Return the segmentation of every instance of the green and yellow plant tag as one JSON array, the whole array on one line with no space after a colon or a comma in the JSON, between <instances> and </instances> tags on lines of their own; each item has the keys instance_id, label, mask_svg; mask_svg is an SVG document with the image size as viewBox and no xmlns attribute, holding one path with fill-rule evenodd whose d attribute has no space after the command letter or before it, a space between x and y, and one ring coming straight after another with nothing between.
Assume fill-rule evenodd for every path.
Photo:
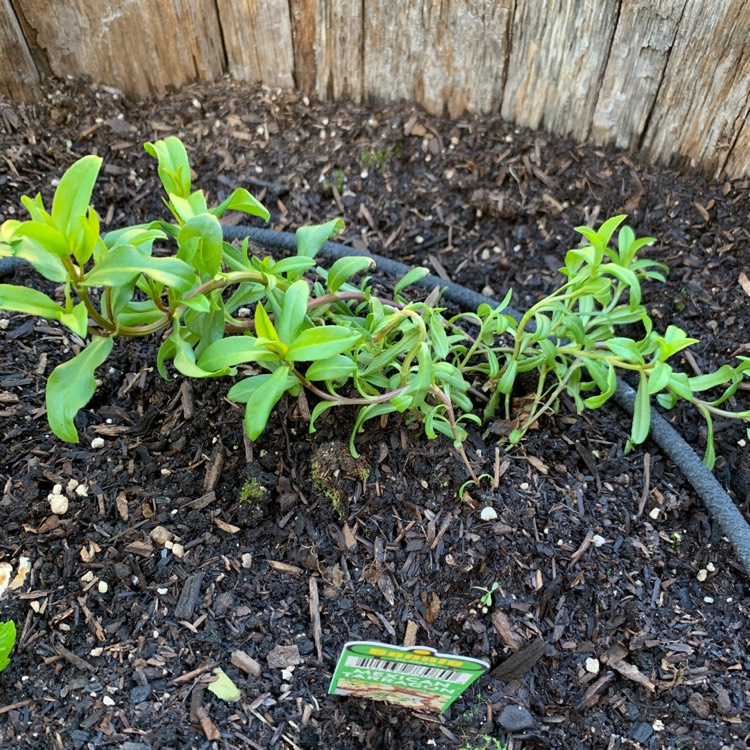
<instances>
[{"instance_id":1,"label":"green and yellow plant tag","mask_svg":"<svg viewBox=\"0 0 750 750\"><path fill-rule=\"evenodd\" d=\"M331 682L329 693L392 703L402 708L443 713L463 692L489 669L489 664L475 658L439 653L428 647L405 648L376 642L358 641L345 644Z\"/></svg>"}]
</instances>

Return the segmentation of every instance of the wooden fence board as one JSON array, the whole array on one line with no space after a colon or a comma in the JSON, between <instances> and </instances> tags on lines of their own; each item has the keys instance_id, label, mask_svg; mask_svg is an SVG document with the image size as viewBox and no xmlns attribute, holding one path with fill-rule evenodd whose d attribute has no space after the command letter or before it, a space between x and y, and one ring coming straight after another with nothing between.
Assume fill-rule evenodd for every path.
<instances>
[{"instance_id":1,"label":"wooden fence board","mask_svg":"<svg viewBox=\"0 0 750 750\"><path fill-rule=\"evenodd\" d=\"M0 0L0 71L3 71L0 81L0 96L22 101L31 101L39 97L39 76L21 28L9 0Z\"/></svg>"},{"instance_id":2,"label":"wooden fence board","mask_svg":"<svg viewBox=\"0 0 750 750\"><path fill-rule=\"evenodd\" d=\"M290 88L294 86L294 67L291 20L288 0L217 0L227 59L229 73L237 79L262 83L274 87Z\"/></svg>"},{"instance_id":3,"label":"wooden fence board","mask_svg":"<svg viewBox=\"0 0 750 750\"><path fill-rule=\"evenodd\" d=\"M590 136L599 144L614 144L620 148L637 148L644 133L647 122L660 88L669 57L687 0L633 0L622 4L612 45L594 113Z\"/></svg>"},{"instance_id":4,"label":"wooden fence board","mask_svg":"<svg viewBox=\"0 0 750 750\"><path fill-rule=\"evenodd\" d=\"M653 159L668 157L672 163L682 167L701 167L710 174L718 175L727 163L733 146L748 115L750 106L750 45L747 40L750 27L750 3L745 0L729 3L707 3L702 0L688 0L664 75L664 81L654 105L643 143L646 154ZM733 164L741 163L743 156L738 153L732 160Z\"/></svg>"},{"instance_id":5,"label":"wooden fence board","mask_svg":"<svg viewBox=\"0 0 750 750\"><path fill-rule=\"evenodd\" d=\"M310 94L316 91L317 67L315 55L316 23L316 14L317 0L289 0L294 56L294 75L297 88L303 92Z\"/></svg>"},{"instance_id":6,"label":"wooden fence board","mask_svg":"<svg viewBox=\"0 0 750 750\"><path fill-rule=\"evenodd\" d=\"M33 31L34 43L47 58L51 72L59 76L89 74L97 80L117 87L130 94L139 95L147 91L160 94L169 86L179 86L196 79L211 79L222 75L224 64L220 27L214 0L99 0L95 4L89 0L70 0L54 3L54 12L50 12L50 0L15 0L15 7L23 14L25 25Z\"/></svg>"},{"instance_id":7,"label":"wooden fence board","mask_svg":"<svg viewBox=\"0 0 750 750\"><path fill-rule=\"evenodd\" d=\"M505 80L509 30L513 0L482 0L471 2L464 0L412 0L396 12L392 0L368 0L365 4L364 75L364 97L376 101L408 100L421 104L430 112L457 117L467 109L483 112L499 110Z\"/></svg>"},{"instance_id":8,"label":"wooden fence board","mask_svg":"<svg viewBox=\"0 0 750 750\"><path fill-rule=\"evenodd\" d=\"M517 0L512 29L511 54L502 107L503 117L532 128L543 127L561 135L584 139L588 134L596 102L596 95L603 76L621 0L599 0L585 3L578 0Z\"/></svg>"},{"instance_id":9,"label":"wooden fence board","mask_svg":"<svg viewBox=\"0 0 750 750\"><path fill-rule=\"evenodd\" d=\"M316 54L316 66L317 92L320 97L328 99L349 99L359 103L363 99L363 10L362 3L349 0L319 0L317 5L315 50Z\"/></svg>"}]
</instances>

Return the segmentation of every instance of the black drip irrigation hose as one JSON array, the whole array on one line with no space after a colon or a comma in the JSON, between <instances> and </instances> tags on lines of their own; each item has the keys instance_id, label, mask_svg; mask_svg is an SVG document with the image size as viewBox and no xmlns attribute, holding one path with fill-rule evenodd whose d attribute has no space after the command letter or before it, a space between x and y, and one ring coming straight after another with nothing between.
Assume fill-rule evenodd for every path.
<instances>
[{"instance_id":1,"label":"black drip irrigation hose","mask_svg":"<svg viewBox=\"0 0 750 750\"><path fill-rule=\"evenodd\" d=\"M750 576L750 527L735 504L692 449L663 417L652 408L650 435L661 449L670 457L701 498L712 517L719 524L746 571ZM469 310L475 310L482 304L497 306L497 301L450 281L431 275L426 275L415 284L432 289L437 285L444 290L444 297L457 306ZM264 246L285 251L291 254L296 252L296 237L293 233L246 227L224 227L224 235L227 240L249 239ZM388 275L399 277L411 270L411 266L338 243L327 241L321 250L322 254L334 258L356 255L370 257L375 261L378 271ZM635 405L635 391L619 378L613 400L632 417ZM0 258L0 277L9 274L24 261L16 258ZM504 312L518 320L522 313L507 307Z\"/></svg>"}]
</instances>

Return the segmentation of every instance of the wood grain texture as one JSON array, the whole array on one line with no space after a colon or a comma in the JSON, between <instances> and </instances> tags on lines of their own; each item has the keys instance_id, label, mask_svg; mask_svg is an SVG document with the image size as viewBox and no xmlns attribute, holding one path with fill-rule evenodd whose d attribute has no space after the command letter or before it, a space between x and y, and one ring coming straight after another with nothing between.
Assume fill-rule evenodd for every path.
<instances>
[{"instance_id":1,"label":"wood grain texture","mask_svg":"<svg viewBox=\"0 0 750 750\"><path fill-rule=\"evenodd\" d=\"M601 0L583 3L578 0L517 0L512 29L511 53L502 107L503 116L519 124L535 128L541 127L561 135L584 139L588 134L616 23L620 0Z\"/></svg>"},{"instance_id":2,"label":"wood grain texture","mask_svg":"<svg viewBox=\"0 0 750 750\"><path fill-rule=\"evenodd\" d=\"M645 152L652 159L664 159L681 168L701 167L709 174L718 176L729 163L734 167L747 162L747 157L738 151L735 142L742 131L750 110L750 45L747 40L750 27L750 0L737 0L727 3L707 3L702 0L688 0L646 131L643 144Z\"/></svg>"},{"instance_id":3,"label":"wood grain texture","mask_svg":"<svg viewBox=\"0 0 750 750\"><path fill-rule=\"evenodd\" d=\"M216 0L221 23L229 73L238 80L260 82L272 87L290 88L294 86L294 62L289 0Z\"/></svg>"},{"instance_id":4,"label":"wood grain texture","mask_svg":"<svg viewBox=\"0 0 750 750\"><path fill-rule=\"evenodd\" d=\"M103 0L93 3L88 0L68 0L54 3L54 12L50 12L50 0L15 0L16 8L23 14L25 27L32 31L37 53L46 56L51 73L58 76L89 74L97 81L119 88L129 95L136 96L164 92L167 86L179 86L197 79L211 79L222 75L224 62L220 28L214 0Z\"/></svg>"},{"instance_id":5,"label":"wood grain texture","mask_svg":"<svg viewBox=\"0 0 750 750\"><path fill-rule=\"evenodd\" d=\"M317 6L315 43L316 61L316 93L323 99L349 99L359 103L363 97L363 21L363 5L361 0L318 0Z\"/></svg>"},{"instance_id":6,"label":"wood grain texture","mask_svg":"<svg viewBox=\"0 0 750 750\"><path fill-rule=\"evenodd\" d=\"M315 53L316 25L316 16L317 0L289 0L294 56L294 77L297 88L303 92L310 94L316 90L317 68Z\"/></svg>"},{"instance_id":7,"label":"wood grain texture","mask_svg":"<svg viewBox=\"0 0 750 750\"><path fill-rule=\"evenodd\" d=\"M9 0L0 0L0 96L20 101L32 101L39 97L39 75L22 31Z\"/></svg>"},{"instance_id":8,"label":"wood grain texture","mask_svg":"<svg viewBox=\"0 0 750 750\"><path fill-rule=\"evenodd\" d=\"M614 144L620 148L636 148L639 144L663 80L670 54L686 4L686 0L630 0L622 4L593 119L590 135L597 144Z\"/></svg>"},{"instance_id":9,"label":"wood grain texture","mask_svg":"<svg viewBox=\"0 0 750 750\"><path fill-rule=\"evenodd\" d=\"M468 109L480 112L491 112L499 110L505 81L509 46L508 37L512 14L513 0L415 0L403 3L397 12L391 0L367 0L365 4L364 73L364 94L367 99L379 102L399 100L413 101L425 107L429 112L457 117Z\"/></svg>"}]
</instances>

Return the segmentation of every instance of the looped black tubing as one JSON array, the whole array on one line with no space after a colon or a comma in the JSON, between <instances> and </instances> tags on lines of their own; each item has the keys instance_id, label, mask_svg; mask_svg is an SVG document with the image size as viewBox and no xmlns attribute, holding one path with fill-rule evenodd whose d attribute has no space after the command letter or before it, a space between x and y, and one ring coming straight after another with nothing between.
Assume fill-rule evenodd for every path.
<instances>
[{"instance_id":1,"label":"looped black tubing","mask_svg":"<svg viewBox=\"0 0 750 750\"><path fill-rule=\"evenodd\" d=\"M650 435L661 449L671 458L701 498L712 517L721 527L748 575L750 575L750 527L735 504L692 449L661 415L652 408ZM452 282L427 274L414 285L431 288L438 286L444 290L444 297L459 307L474 311L482 304L497 306L497 301ZM261 245L285 251L291 254L296 252L296 237L292 233L238 226L224 228L224 237L228 240L239 240L247 237ZM334 258L356 255L370 257L375 261L378 271L398 278L411 270L411 266L338 243L327 241L321 250L322 254ZM635 405L635 391L619 378L613 400L632 417ZM16 258L0 257L0 277L11 273L22 261ZM522 313L507 307L504 312L519 321Z\"/></svg>"},{"instance_id":2,"label":"looped black tubing","mask_svg":"<svg viewBox=\"0 0 750 750\"><path fill-rule=\"evenodd\" d=\"M750 527L736 505L693 450L664 418L652 407L650 435L657 444L673 461L701 498L712 517L719 524L741 562L746 572L750 575ZM426 275L414 285L432 288L439 285L444 291L443 296L458 307L474 311L483 303L495 307L499 302L457 284L432 275ZM292 233L238 226L224 228L224 235L227 240L236 240L248 237L259 244L292 253L296 252L296 237ZM325 255L334 258L357 255L373 258L379 272L398 277L407 273L412 267L402 263L337 243L328 240L320 251ZM619 378L614 397L615 402L632 417L634 412L636 392ZM521 314L508 306L503 312L520 321Z\"/></svg>"}]
</instances>

